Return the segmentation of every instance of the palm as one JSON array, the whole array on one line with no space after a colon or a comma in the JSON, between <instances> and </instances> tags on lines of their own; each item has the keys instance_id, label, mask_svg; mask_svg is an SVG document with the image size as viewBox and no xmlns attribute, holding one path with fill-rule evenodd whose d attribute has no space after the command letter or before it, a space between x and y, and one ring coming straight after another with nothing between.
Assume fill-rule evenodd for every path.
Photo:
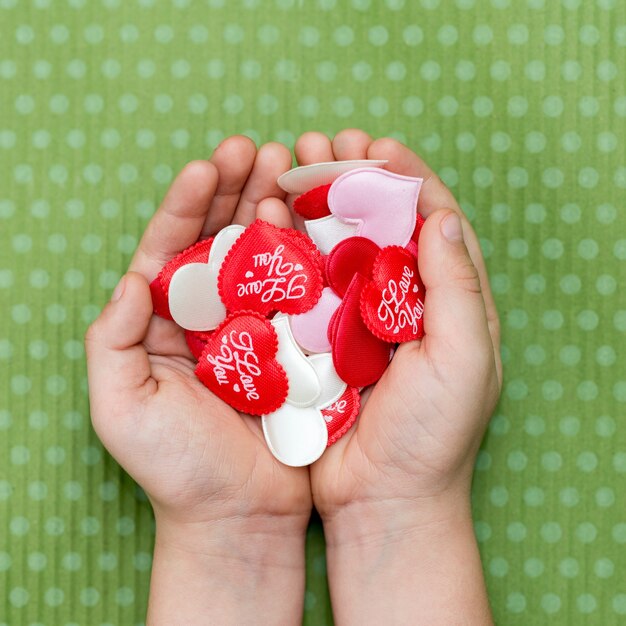
<instances>
[{"instance_id":1,"label":"palm","mask_svg":"<svg viewBox=\"0 0 626 626\"><path fill-rule=\"evenodd\" d=\"M421 481L422 488L435 488L445 473L459 468L477 448L487 416L493 407L465 407L465 399L476 396L476 379L481 370L459 366L459 359L451 356L461 345L441 350L443 334L427 336L422 341L401 345L386 372L377 384L363 393L361 413L356 425L311 467L312 489L316 506L323 512L352 502L384 499L389 494L399 497L416 497L414 482L405 478L418 475L430 477L430 481ZM453 208L460 213L454 198L422 161L412 152L397 142L386 139L374 142L361 131L343 131L332 142L314 133L302 136L295 148L300 165L323 161L358 159L388 159L387 168L404 175L422 177L425 181L417 208L425 217L439 208ZM484 361L499 368L497 349L497 318L477 241L467 222L470 252L480 274L492 337L483 343L487 348ZM435 320L446 304L438 293L426 299L425 320ZM494 377L485 375L485 384L493 386ZM472 341L463 342L471 355ZM490 387L490 399L498 396Z\"/></svg>"},{"instance_id":2,"label":"palm","mask_svg":"<svg viewBox=\"0 0 626 626\"><path fill-rule=\"evenodd\" d=\"M247 514L257 514L261 509L268 514L292 514L294 494L300 494L299 506L305 506L309 490L307 470L288 468L275 460L265 444L259 418L238 413L205 388L194 375L195 361L180 355L150 355L152 376L159 381L158 390L144 410L150 416L141 432L129 433L124 439L135 451L135 457L143 454L159 461L153 466L139 464L135 472L129 469L154 500L175 510L194 510L198 516L216 515L210 496L215 493L228 494L231 502L246 502Z\"/></svg>"},{"instance_id":3,"label":"palm","mask_svg":"<svg viewBox=\"0 0 626 626\"><path fill-rule=\"evenodd\" d=\"M242 137L233 137L222 144L209 162L195 162L186 167L173 184L161 207L149 225L131 264L134 288L139 294L133 319L146 319L144 328L129 332L133 338L124 346L125 365L112 372L100 372L96 358L90 359L90 391L94 426L108 449L147 492L153 503L173 517L186 516L184 521L204 521L218 517L266 515L301 515L308 518L311 506L308 470L289 468L276 461L265 444L259 418L239 414L207 390L194 375L195 363L184 339L183 331L175 323L150 315L151 303L148 285L167 261L200 238L212 235L230 223L248 224L254 220L261 200L268 197L278 203L283 194L274 181L292 165L289 151L281 145L269 144L258 151L250 141ZM116 337L104 337L100 343L115 343Z\"/></svg>"}]
</instances>

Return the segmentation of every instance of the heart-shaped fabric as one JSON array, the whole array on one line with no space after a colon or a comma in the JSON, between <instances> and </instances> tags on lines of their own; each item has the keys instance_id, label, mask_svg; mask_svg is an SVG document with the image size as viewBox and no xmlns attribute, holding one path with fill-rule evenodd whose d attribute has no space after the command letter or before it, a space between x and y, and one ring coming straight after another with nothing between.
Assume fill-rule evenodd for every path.
<instances>
[{"instance_id":1,"label":"heart-shaped fabric","mask_svg":"<svg viewBox=\"0 0 626 626\"><path fill-rule=\"evenodd\" d=\"M380 249L375 243L365 237L352 237L342 241L335 246L326 258L326 277L328 284L338 296L343 297L354 275L358 273L365 277L370 278L372 267Z\"/></svg>"},{"instance_id":2,"label":"heart-shaped fabric","mask_svg":"<svg viewBox=\"0 0 626 626\"><path fill-rule=\"evenodd\" d=\"M265 440L272 454L282 463L294 467L306 466L317 460L323 453L327 446L328 440L328 431L326 423L321 411L314 407L299 408L286 403L275 411L262 417L262 424Z\"/></svg>"},{"instance_id":3,"label":"heart-shaped fabric","mask_svg":"<svg viewBox=\"0 0 626 626\"><path fill-rule=\"evenodd\" d=\"M419 213L417 213L415 228L411 238L417 245L419 238L420 234L425 222L425 218Z\"/></svg>"},{"instance_id":4,"label":"heart-shaped fabric","mask_svg":"<svg viewBox=\"0 0 626 626\"><path fill-rule=\"evenodd\" d=\"M357 224L353 223L348 223L332 215L330 215L317 219L304 221L304 225L308 235L322 254L327 255L340 242L348 238L355 236L357 231Z\"/></svg>"},{"instance_id":5,"label":"heart-shaped fabric","mask_svg":"<svg viewBox=\"0 0 626 626\"><path fill-rule=\"evenodd\" d=\"M357 225L355 234L370 239L381 248L391 245L405 246L410 240L416 225L416 210L422 179L404 176L376 168L363 168L358 170L350 171L337 178L332 184L328 196L328 203L332 214L344 222Z\"/></svg>"},{"instance_id":6,"label":"heart-shaped fabric","mask_svg":"<svg viewBox=\"0 0 626 626\"><path fill-rule=\"evenodd\" d=\"M244 231L244 227L237 225L231 225L221 230L214 238L207 261L203 263L199 262L188 262L177 269L173 274L170 281L168 292L169 309L173 319L181 327L190 330L204 331L214 329L226 318L226 309L219 296L217 280L221 266L230 249L238 238Z\"/></svg>"},{"instance_id":7,"label":"heart-shaped fabric","mask_svg":"<svg viewBox=\"0 0 626 626\"><path fill-rule=\"evenodd\" d=\"M168 319L172 319L168 302L168 295L171 278L176 271L184 265L191 263L208 263L208 259L213 242L213 238L209 238L198 242L189 247L168 262L161 270L155 279L150 283L150 287L155 315Z\"/></svg>"},{"instance_id":8,"label":"heart-shaped fabric","mask_svg":"<svg viewBox=\"0 0 626 626\"><path fill-rule=\"evenodd\" d=\"M278 338L276 332L267 319L252 311L233 313L210 335L195 370L196 375L208 389L231 406L240 411L254 415L270 414L284 403L288 392L288 380L285 371L276 358L278 350Z\"/></svg>"},{"instance_id":9,"label":"heart-shaped fabric","mask_svg":"<svg viewBox=\"0 0 626 626\"><path fill-rule=\"evenodd\" d=\"M379 338L385 341L396 343L417 339L423 336L423 318L425 290L419 274L416 258L405 249L397 246L383 248L376 258L372 271L372 279L363 290L361 296L361 314L368 329Z\"/></svg>"},{"instance_id":10,"label":"heart-shaped fabric","mask_svg":"<svg viewBox=\"0 0 626 626\"><path fill-rule=\"evenodd\" d=\"M346 433L355 421L358 415L360 407L360 394L357 388L353 387L347 387L342 396L333 403L321 411L327 426L328 432L328 446L332 445Z\"/></svg>"},{"instance_id":11,"label":"heart-shaped fabric","mask_svg":"<svg viewBox=\"0 0 626 626\"><path fill-rule=\"evenodd\" d=\"M330 184L316 187L299 196L294 200L293 207L294 211L306 219L317 219L329 215L330 211L327 200Z\"/></svg>"},{"instance_id":12,"label":"heart-shaped fabric","mask_svg":"<svg viewBox=\"0 0 626 626\"><path fill-rule=\"evenodd\" d=\"M328 287L324 287L320 299L313 308L302 314L290 316L291 329L297 342L304 350L314 353L330 352L331 346L328 337L328 328L331 317L339 306L341 302L340 298Z\"/></svg>"},{"instance_id":13,"label":"heart-shaped fabric","mask_svg":"<svg viewBox=\"0 0 626 626\"><path fill-rule=\"evenodd\" d=\"M271 452L282 463L292 466L302 466L310 464L319 458L328 444L329 429L328 424L336 416L339 421L347 409L346 402L341 402L346 390L346 383L339 378L334 368L331 355L327 353L310 356L307 360L317 374L321 387L321 393L314 406L306 407L295 407L288 402L269 415L264 415L262 419L264 435ZM333 424L333 434L338 429ZM335 440L341 435L336 435Z\"/></svg>"},{"instance_id":14,"label":"heart-shaped fabric","mask_svg":"<svg viewBox=\"0 0 626 626\"><path fill-rule=\"evenodd\" d=\"M323 265L321 255L311 240L304 234L292 229L279 228L261 220L256 220L234 244L223 263L218 279L219 295L228 310L253 310L265 315L273 311L279 311L290 314L302 313L312 308L319 300L323 286L322 271Z\"/></svg>"},{"instance_id":15,"label":"heart-shaped fabric","mask_svg":"<svg viewBox=\"0 0 626 626\"><path fill-rule=\"evenodd\" d=\"M347 386L345 382L341 379L335 370L331 353L314 354L307 358L309 362L313 367L319 380L321 389L320 395L316 401L315 406L320 409L326 408L336 402L343 394Z\"/></svg>"},{"instance_id":16,"label":"heart-shaped fabric","mask_svg":"<svg viewBox=\"0 0 626 626\"><path fill-rule=\"evenodd\" d=\"M342 303L331 321L329 332L332 345L333 361L337 372L341 379L351 386L356 387L364 387L374 383L381 377L389 362L390 356L390 346L370 332L362 319L360 301L361 293L368 283L366 278L357 273L354 277L344 296Z\"/></svg>"},{"instance_id":17,"label":"heart-shaped fabric","mask_svg":"<svg viewBox=\"0 0 626 626\"><path fill-rule=\"evenodd\" d=\"M192 354L196 360L199 360L206 344L212 333L210 332L193 331L185 330L184 333L186 342Z\"/></svg>"},{"instance_id":18,"label":"heart-shaped fabric","mask_svg":"<svg viewBox=\"0 0 626 626\"><path fill-rule=\"evenodd\" d=\"M290 328L289 317L283 314L277 314L271 321L278 338L278 350L276 359L282 366L286 373L289 384L289 390L286 401L295 406L305 407L317 404L322 390L319 378L313 365L297 344Z\"/></svg>"},{"instance_id":19,"label":"heart-shaped fabric","mask_svg":"<svg viewBox=\"0 0 626 626\"><path fill-rule=\"evenodd\" d=\"M292 194L302 194L316 187L332 183L336 179L345 172L359 168L368 167L382 167L389 161L385 160L346 160L344 161L337 161L317 163L294 168L283 174L277 180L278 185L286 192Z\"/></svg>"}]
</instances>

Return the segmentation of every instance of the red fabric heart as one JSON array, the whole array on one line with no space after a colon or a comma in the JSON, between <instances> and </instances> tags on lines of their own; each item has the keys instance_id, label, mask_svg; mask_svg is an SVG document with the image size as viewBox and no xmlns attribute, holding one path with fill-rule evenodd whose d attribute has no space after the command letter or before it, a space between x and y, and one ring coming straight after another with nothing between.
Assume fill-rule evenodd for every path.
<instances>
[{"instance_id":1,"label":"red fabric heart","mask_svg":"<svg viewBox=\"0 0 626 626\"><path fill-rule=\"evenodd\" d=\"M353 387L347 387L345 391L339 399L327 408L320 410L326 422L328 433L328 446L332 445L346 433L355 421L359 412L360 406L360 394L357 388Z\"/></svg>"},{"instance_id":2,"label":"red fabric heart","mask_svg":"<svg viewBox=\"0 0 626 626\"><path fill-rule=\"evenodd\" d=\"M285 371L275 358L278 348L278 338L273 326L263 317L251 310L230 315L209 337L195 370L197 377L216 395L237 410L254 415L265 415L278 409L285 401L288 391L288 380Z\"/></svg>"},{"instance_id":3,"label":"red fabric heart","mask_svg":"<svg viewBox=\"0 0 626 626\"><path fill-rule=\"evenodd\" d=\"M184 333L186 342L195 359L199 360L206 344L212 333L212 332L197 331L185 330Z\"/></svg>"},{"instance_id":4,"label":"red fabric heart","mask_svg":"<svg viewBox=\"0 0 626 626\"><path fill-rule=\"evenodd\" d=\"M423 226L425 222L425 218L419 213L417 213L416 220L416 225L413 233L411 239L417 243L418 243L419 235Z\"/></svg>"},{"instance_id":5,"label":"red fabric heart","mask_svg":"<svg viewBox=\"0 0 626 626\"><path fill-rule=\"evenodd\" d=\"M329 190L332 185L329 184L316 187L299 196L294 200L293 207L297 213L306 219L318 219L330 215L330 211L327 200Z\"/></svg>"},{"instance_id":6,"label":"red fabric heart","mask_svg":"<svg viewBox=\"0 0 626 626\"><path fill-rule=\"evenodd\" d=\"M381 250L375 261L372 271L372 279L363 290L361 294L361 315L368 329L377 337L385 341L395 343L417 339L423 337L423 316L425 289L420 277L416 258L401 246L388 246Z\"/></svg>"},{"instance_id":7,"label":"red fabric heart","mask_svg":"<svg viewBox=\"0 0 626 626\"><path fill-rule=\"evenodd\" d=\"M266 315L273 311L279 311L290 314L301 314L312 308L320 298L323 286L322 271L323 266L321 255L311 240L304 234L292 229L279 228L261 220L256 220L239 238L228 253L222 265L218 279L219 294L226 308L231 311L250 310Z\"/></svg>"},{"instance_id":8,"label":"red fabric heart","mask_svg":"<svg viewBox=\"0 0 626 626\"><path fill-rule=\"evenodd\" d=\"M388 365L390 357L390 346L373 335L365 325L360 312L360 294L368 283L367 279L357 273L354 277L334 318L331 322L331 337L333 361L337 373L341 379L349 385L355 387L362 387L372 384L378 380Z\"/></svg>"},{"instance_id":9,"label":"red fabric heart","mask_svg":"<svg viewBox=\"0 0 626 626\"><path fill-rule=\"evenodd\" d=\"M169 285L173 274L182 266L191 263L207 263L211 247L213 242L213 238L209 238L198 242L187 248L172 259L163 267L158 275L150 284L150 288L153 304L155 314L170 320L172 319L169 309L168 299Z\"/></svg>"},{"instance_id":10,"label":"red fabric heart","mask_svg":"<svg viewBox=\"0 0 626 626\"><path fill-rule=\"evenodd\" d=\"M370 277L374 261L380 250L379 246L369 239L362 237L350 237L339 242L331 251L326 258L326 276L328 284L339 296L343 297L352 279L357 272L367 278Z\"/></svg>"}]
</instances>

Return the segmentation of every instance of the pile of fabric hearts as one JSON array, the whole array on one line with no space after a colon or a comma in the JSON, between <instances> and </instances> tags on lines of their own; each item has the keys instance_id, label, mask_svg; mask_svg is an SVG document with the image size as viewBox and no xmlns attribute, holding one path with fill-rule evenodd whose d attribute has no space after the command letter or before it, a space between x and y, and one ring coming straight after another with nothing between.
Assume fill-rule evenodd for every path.
<instances>
[{"instance_id":1,"label":"pile of fabric hearts","mask_svg":"<svg viewBox=\"0 0 626 626\"><path fill-rule=\"evenodd\" d=\"M423 221L416 208L422 180L388 172L383 161L347 161L294 168L279 178L279 185L294 197L293 210L304 219L304 232L276 227L259 219L246 228L234 224L221 230L215 237L198 242L170 261L150 285L155 313L182 326L191 351L198 361L195 373L207 388L239 412L261 416L265 438L274 456L286 465L301 466L312 463L350 428L360 411L360 389L376 382L384 374L397 344L423 336L424 289L417 267L417 240Z\"/></svg>"}]
</instances>

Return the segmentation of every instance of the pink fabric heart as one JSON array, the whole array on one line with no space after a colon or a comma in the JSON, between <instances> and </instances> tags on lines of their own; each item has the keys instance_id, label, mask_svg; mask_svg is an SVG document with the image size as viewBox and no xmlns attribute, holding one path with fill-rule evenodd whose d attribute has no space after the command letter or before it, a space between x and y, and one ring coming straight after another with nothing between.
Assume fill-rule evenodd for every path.
<instances>
[{"instance_id":1,"label":"pink fabric heart","mask_svg":"<svg viewBox=\"0 0 626 626\"><path fill-rule=\"evenodd\" d=\"M379 168L362 168L357 170L350 171L337 178L331 185L328 197L329 207L333 215L348 224L356 224L357 228L355 235L368 238L382 248L386 246L397 245L404 247L408 243L415 228L417 211L417 202L423 179L399 175Z\"/></svg>"},{"instance_id":2,"label":"pink fabric heart","mask_svg":"<svg viewBox=\"0 0 626 626\"><path fill-rule=\"evenodd\" d=\"M290 316L290 322L293 335L296 341L305 351L316 353L330 352L331 348L327 331L330 319L342 300L330 288L326 287L322 291L321 298L313 308L304 313Z\"/></svg>"}]
</instances>

